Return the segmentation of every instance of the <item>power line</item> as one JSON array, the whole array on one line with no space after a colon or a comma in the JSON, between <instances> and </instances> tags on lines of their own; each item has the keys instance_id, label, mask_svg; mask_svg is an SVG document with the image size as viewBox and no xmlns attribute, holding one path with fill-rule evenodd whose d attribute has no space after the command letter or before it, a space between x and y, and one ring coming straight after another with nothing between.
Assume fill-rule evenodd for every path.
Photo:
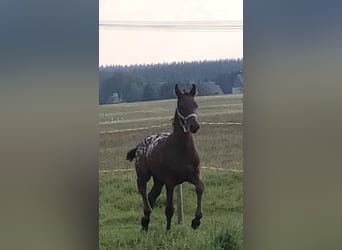
<instances>
[{"instance_id":1,"label":"power line","mask_svg":"<svg viewBox=\"0 0 342 250\"><path fill-rule=\"evenodd\" d=\"M100 28L120 30L151 30L184 31L214 31L219 32L236 31L240 32L243 30L243 26L242 21L236 20L231 20L229 21L100 21L99 26Z\"/></svg>"}]
</instances>

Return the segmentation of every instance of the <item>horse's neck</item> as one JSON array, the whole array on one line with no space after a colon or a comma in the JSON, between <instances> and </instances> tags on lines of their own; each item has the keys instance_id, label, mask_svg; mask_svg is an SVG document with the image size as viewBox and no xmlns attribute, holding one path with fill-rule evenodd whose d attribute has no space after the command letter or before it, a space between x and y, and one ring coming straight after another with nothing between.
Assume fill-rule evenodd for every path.
<instances>
[{"instance_id":1,"label":"horse's neck","mask_svg":"<svg viewBox=\"0 0 342 250\"><path fill-rule=\"evenodd\" d=\"M179 120L177 113L176 111L174 117L173 123L174 121L173 138L174 136L176 146L183 149L184 147L186 148L193 149L194 145L193 141L193 137L191 133L187 132L187 133L184 132Z\"/></svg>"}]
</instances>

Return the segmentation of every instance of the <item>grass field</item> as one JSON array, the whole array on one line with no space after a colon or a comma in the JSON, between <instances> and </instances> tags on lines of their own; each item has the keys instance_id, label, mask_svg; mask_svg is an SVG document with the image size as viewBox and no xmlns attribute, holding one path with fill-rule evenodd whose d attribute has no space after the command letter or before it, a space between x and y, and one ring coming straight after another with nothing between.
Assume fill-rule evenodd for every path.
<instances>
[{"instance_id":1,"label":"grass field","mask_svg":"<svg viewBox=\"0 0 342 250\"><path fill-rule=\"evenodd\" d=\"M166 201L165 187L157 201L156 206L152 213L150 227L147 233L140 232L140 220L143 214L141 198L136 187L135 171L101 173L102 170L129 169L134 168L134 164L125 160L127 151L132 148L146 136L158 132L172 130L170 120L173 116L176 104L175 100L110 105L100 106L99 111L99 131L109 131L133 128L148 127L152 125L169 124L162 127L140 130L123 131L114 133L100 133L99 161L100 171L99 209L100 249L242 249L243 215L242 191L243 174L233 172L208 169L202 169L202 175L206 187L203 197L203 216L201 226L196 230L192 230L190 226L196 207L196 194L193 186L187 183L183 184L183 192L184 220L181 225L177 225L177 216L175 212L170 233L166 233L165 205ZM193 136L200 155L202 167L209 167L242 170L242 125L213 125L201 124L201 122L242 122L242 95L226 95L228 96L196 97L199 106L198 113L198 119L201 125L199 132Z\"/></svg>"}]
</instances>

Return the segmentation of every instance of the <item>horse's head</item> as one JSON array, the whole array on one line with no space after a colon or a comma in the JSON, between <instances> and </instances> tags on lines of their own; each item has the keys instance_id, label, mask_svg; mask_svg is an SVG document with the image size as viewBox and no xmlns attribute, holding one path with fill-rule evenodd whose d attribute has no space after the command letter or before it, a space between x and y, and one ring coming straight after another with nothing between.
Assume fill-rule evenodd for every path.
<instances>
[{"instance_id":1,"label":"horse's head","mask_svg":"<svg viewBox=\"0 0 342 250\"><path fill-rule=\"evenodd\" d=\"M196 110L198 106L194 99L194 97L196 94L196 86L197 85L193 84L191 89L189 92L183 91L183 92L179 90L177 83L175 86L175 92L177 96L178 99L177 104L177 114L179 121L179 122L182 127L184 132L187 133L187 132L196 133L200 127L197 121L197 117Z\"/></svg>"}]
</instances>

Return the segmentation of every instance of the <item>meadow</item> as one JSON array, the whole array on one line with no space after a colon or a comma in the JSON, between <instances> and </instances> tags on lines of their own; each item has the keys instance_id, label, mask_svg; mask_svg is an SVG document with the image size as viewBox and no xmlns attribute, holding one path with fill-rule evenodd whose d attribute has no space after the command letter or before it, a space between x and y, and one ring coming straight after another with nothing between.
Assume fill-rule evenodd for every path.
<instances>
[{"instance_id":1,"label":"meadow","mask_svg":"<svg viewBox=\"0 0 342 250\"><path fill-rule=\"evenodd\" d=\"M196 97L199 108L197 113L201 128L193 137L201 159L202 175L206 188L203 197L203 217L199 229L194 230L190 227L196 208L196 194L193 184L183 183L183 201L184 219L182 224L178 224L176 210L173 218L171 231L167 233L166 228L165 208L166 196L164 188L151 215L151 221L148 233L140 231L140 220L143 214L141 197L137 191L134 164L125 160L127 151L137 145L144 137L161 131L172 132L171 119L175 113L176 99L169 100L134 103L126 103L111 105L103 105L99 107L99 165L100 169L99 190L99 231L100 249L242 249L243 237L243 173L228 171L229 169L242 170L242 125L215 124L209 125L204 122L242 122L243 112L243 95L226 95L224 96ZM207 168L218 168L227 170L217 170ZM150 181L148 189L153 185Z\"/></svg>"}]
</instances>

